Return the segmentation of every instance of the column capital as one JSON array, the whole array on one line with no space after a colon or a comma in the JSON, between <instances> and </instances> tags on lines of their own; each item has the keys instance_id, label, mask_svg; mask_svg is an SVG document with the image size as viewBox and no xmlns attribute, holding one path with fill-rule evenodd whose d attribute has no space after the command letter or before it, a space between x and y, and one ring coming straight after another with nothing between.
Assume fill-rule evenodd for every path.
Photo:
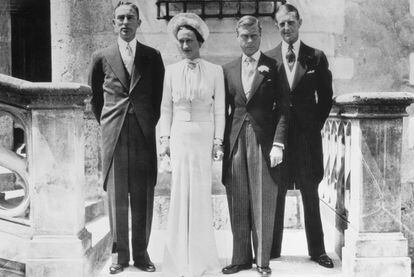
<instances>
[{"instance_id":1,"label":"column capital","mask_svg":"<svg viewBox=\"0 0 414 277\"><path fill-rule=\"evenodd\" d=\"M334 98L335 111L337 108L339 115L342 117L357 118L399 118L407 115L406 109L410 104L414 102L414 94L407 92L365 92L360 93L353 93L341 95Z\"/></svg>"}]
</instances>

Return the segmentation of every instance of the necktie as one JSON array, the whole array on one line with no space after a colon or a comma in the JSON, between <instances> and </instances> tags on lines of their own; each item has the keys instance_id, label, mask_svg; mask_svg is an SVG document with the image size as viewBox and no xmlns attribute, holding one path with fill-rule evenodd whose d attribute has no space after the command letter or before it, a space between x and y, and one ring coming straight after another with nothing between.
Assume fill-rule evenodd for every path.
<instances>
[{"instance_id":1,"label":"necktie","mask_svg":"<svg viewBox=\"0 0 414 277\"><path fill-rule=\"evenodd\" d=\"M255 59L251 57L247 57L244 62L245 70L245 86L244 88L247 99L248 98L253 80L253 78L255 71L254 62L255 64Z\"/></svg>"},{"instance_id":2,"label":"necktie","mask_svg":"<svg viewBox=\"0 0 414 277\"><path fill-rule=\"evenodd\" d=\"M293 50L293 45L291 44L289 44L287 53L286 54L286 58L289 68L290 71L292 71L294 66L295 60L295 54Z\"/></svg>"},{"instance_id":3,"label":"necktie","mask_svg":"<svg viewBox=\"0 0 414 277\"><path fill-rule=\"evenodd\" d=\"M133 53L132 49L129 43L128 43L126 47L125 66L130 76L131 76L133 65L134 60Z\"/></svg>"}]
</instances>

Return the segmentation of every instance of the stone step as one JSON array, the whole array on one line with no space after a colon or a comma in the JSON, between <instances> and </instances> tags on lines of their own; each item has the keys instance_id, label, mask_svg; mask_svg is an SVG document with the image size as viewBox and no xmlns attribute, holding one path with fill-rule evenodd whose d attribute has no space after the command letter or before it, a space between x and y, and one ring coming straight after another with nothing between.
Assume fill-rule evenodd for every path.
<instances>
[{"instance_id":1,"label":"stone step","mask_svg":"<svg viewBox=\"0 0 414 277\"><path fill-rule=\"evenodd\" d=\"M85 227L91 235L91 246L86 254L87 262L87 270L91 275L89 276L95 276L99 273L103 266L108 260L110 255L111 239L109 231L109 220L107 216L100 216L94 220L87 223Z\"/></svg>"},{"instance_id":2,"label":"stone step","mask_svg":"<svg viewBox=\"0 0 414 277\"><path fill-rule=\"evenodd\" d=\"M326 242L326 247L328 251L328 255L334 260L335 267L332 269L326 269L311 261L307 254L307 248L305 232L301 229L297 230L285 229L282 254L280 258L271 261L270 266L273 272L271 276L280 277L321 277L325 276L332 277L342 277L341 268L342 267L340 259L333 251L333 244ZM165 231L156 230L152 232L148 251L158 270L154 273L149 273L143 272L132 266L126 268L124 272L116 275L120 277L162 277L162 262L164 243ZM230 263L232 244L231 235L231 231L215 231L220 260L223 267ZM238 277L258 277L258 272L254 268L250 270L240 272L231 276ZM100 272L99 277L107 277L111 276L108 271L111 262L109 259Z\"/></svg>"},{"instance_id":3,"label":"stone step","mask_svg":"<svg viewBox=\"0 0 414 277\"><path fill-rule=\"evenodd\" d=\"M92 221L106 214L106 208L104 199L94 199L92 200L86 200L85 203L85 222L87 223Z\"/></svg>"}]
</instances>

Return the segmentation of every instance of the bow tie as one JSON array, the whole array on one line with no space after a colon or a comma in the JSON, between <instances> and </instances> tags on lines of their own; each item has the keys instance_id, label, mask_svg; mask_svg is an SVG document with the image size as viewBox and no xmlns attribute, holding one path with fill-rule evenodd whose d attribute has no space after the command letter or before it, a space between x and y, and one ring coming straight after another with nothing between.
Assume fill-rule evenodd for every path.
<instances>
[{"instance_id":1,"label":"bow tie","mask_svg":"<svg viewBox=\"0 0 414 277\"><path fill-rule=\"evenodd\" d=\"M197 59L193 60L186 60L187 67L192 70L194 70L197 66L199 64L199 60Z\"/></svg>"}]
</instances>

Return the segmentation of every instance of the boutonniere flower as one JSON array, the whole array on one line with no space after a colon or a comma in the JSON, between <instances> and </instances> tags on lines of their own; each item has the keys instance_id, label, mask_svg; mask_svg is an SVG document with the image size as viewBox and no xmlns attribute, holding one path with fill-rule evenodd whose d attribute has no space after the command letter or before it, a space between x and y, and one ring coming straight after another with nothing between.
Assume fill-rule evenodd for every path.
<instances>
[{"instance_id":1,"label":"boutonniere flower","mask_svg":"<svg viewBox=\"0 0 414 277\"><path fill-rule=\"evenodd\" d=\"M269 71L269 67L268 67L264 65L260 65L258 68L258 71L263 74L264 73L268 73Z\"/></svg>"}]
</instances>

